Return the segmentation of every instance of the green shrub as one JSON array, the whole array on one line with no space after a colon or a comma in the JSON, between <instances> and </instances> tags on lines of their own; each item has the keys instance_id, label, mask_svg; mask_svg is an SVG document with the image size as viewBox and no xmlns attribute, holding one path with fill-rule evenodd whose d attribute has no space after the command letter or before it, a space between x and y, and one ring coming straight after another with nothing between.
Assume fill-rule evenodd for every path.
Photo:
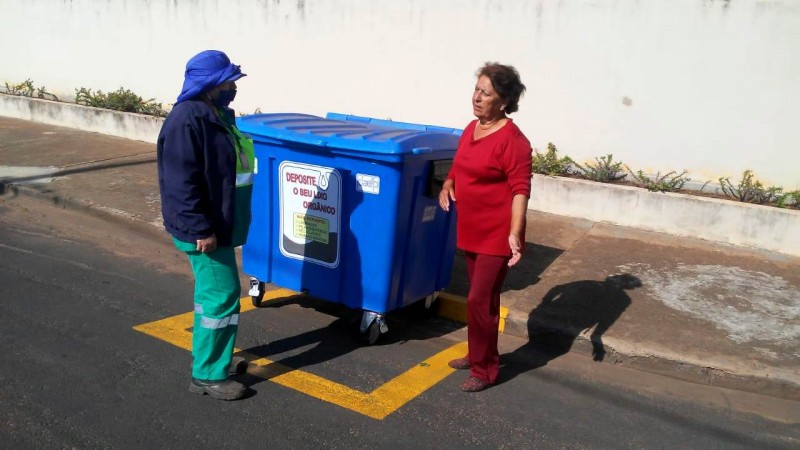
<instances>
[{"instance_id":1,"label":"green shrub","mask_svg":"<svg viewBox=\"0 0 800 450\"><path fill-rule=\"evenodd\" d=\"M668 172L662 176L659 171L653 178L647 176L640 170L635 173L627 166L625 166L628 171L634 179L634 183L639 185L651 191L658 192L672 192L681 189L691 179L685 176L689 172L686 170L679 174L674 171Z\"/></svg>"},{"instance_id":2,"label":"green shrub","mask_svg":"<svg viewBox=\"0 0 800 450\"><path fill-rule=\"evenodd\" d=\"M765 188L760 181L756 180L751 170L745 170L742 177L741 181L735 186L731 183L728 177L719 177L719 183L723 192L728 197L743 202L760 204L776 202L781 196L783 188L779 187L771 187Z\"/></svg>"},{"instance_id":3,"label":"green shrub","mask_svg":"<svg viewBox=\"0 0 800 450\"><path fill-rule=\"evenodd\" d=\"M55 95L48 92L44 86L37 88L34 87L34 83L31 79L27 79L23 82L15 85L13 84L5 83L5 92L8 94L29 97L33 98L34 97L42 99L47 99L56 101L60 101Z\"/></svg>"},{"instance_id":4,"label":"green shrub","mask_svg":"<svg viewBox=\"0 0 800 450\"><path fill-rule=\"evenodd\" d=\"M781 208L785 208L789 206L795 207L800 206L800 190L796 190L780 194L776 201L776 206Z\"/></svg>"},{"instance_id":5,"label":"green shrub","mask_svg":"<svg viewBox=\"0 0 800 450\"><path fill-rule=\"evenodd\" d=\"M23 82L18 84L13 84L5 83L5 89L7 94L20 96L33 97L33 93L35 89L33 83L31 79L27 79Z\"/></svg>"},{"instance_id":6,"label":"green shrub","mask_svg":"<svg viewBox=\"0 0 800 450\"><path fill-rule=\"evenodd\" d=\"M609 154L605 157L595 158L596 164L587 163L583 165L573 162L577 168L581 176L587 179L600 182L608 182L622 180L627 176L622 169L622 162L612 163L613 155Z\"/></svg>"},{"instance_id":7,"label":"green shrub","mask_svg":"<svg viewBox=\"0 0 800 450\"><path fill-rule=\"evenodd\" d=\"M137 113L164 117L168 114L162 107L162 103L157 103L154 99L144 100L139 96L131 91L120 87L117 91L106 93L98 90L95 94L92 90L81 87L80 89L76 89L76 103L88 106L126 112Z\"/></svg>"},{"instance_id":8,"label":"green shrub","mask_svg":"<svg viewBox=\"0 0 800 450\"><path fill-rule=\"evenodd\" d=\"M560 159L557 155L558 151L556 147L553 143L548 143L546 153L542 154L537 151L534 152L532 159L532 172L552 176L567 175L571 173L573 161L567 155Z\"/></svg>"}]
</instances>

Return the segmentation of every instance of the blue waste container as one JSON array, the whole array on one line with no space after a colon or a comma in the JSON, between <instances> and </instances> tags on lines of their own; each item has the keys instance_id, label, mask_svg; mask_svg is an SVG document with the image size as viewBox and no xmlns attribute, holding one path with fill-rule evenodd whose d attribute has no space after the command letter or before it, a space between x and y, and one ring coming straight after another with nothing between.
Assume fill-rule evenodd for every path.
<instances>
[{"instance_id":1,"label":"blue waste container","mask_svg":"<svg viewBox=\"0 0 800 450\"><path fill-rule=\"evenodd\" d=\"M266 282L364 311L357 331L371 344L387 329L384 316L388 312L424 299L429 305L449 282L455 250L455 218L438 207L438 194L452 162L461 131L449 128L330 113L325 118L297 113L247 115L237 119L238 129L254 138L256 165L252 203L252 223L247 243L243 248L243 271L251 277L251 296L255 305L259 307Z\"/></svg>"}]
</instances>

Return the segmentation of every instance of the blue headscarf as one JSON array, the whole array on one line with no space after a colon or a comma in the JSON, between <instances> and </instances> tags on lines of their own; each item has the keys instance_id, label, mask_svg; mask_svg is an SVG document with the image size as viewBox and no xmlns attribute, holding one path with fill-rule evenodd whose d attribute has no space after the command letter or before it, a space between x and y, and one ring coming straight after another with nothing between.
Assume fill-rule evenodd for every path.
<instances>
[{"instance_id":1,"label":"blue headscarf","mask_svg":"<svg viewBox=\"0 0 800 450\"><path fill-rule=\"evenodd\" d=\"M188 61L186 67L184 83L180 95L178 96L176 104L193 98L227 81L235 81L247 74L242 73L239 65L232 64L226 54L220 51L214 50L207 50L197 54Z\"/></svg>"}]
</instances>

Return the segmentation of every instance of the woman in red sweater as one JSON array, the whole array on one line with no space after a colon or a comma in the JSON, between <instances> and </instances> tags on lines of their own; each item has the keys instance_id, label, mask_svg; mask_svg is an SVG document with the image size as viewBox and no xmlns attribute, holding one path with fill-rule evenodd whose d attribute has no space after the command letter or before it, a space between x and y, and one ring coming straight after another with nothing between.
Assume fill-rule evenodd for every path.
<instances>
[{"instance_id":1,"label":"woman in red sweater","mask_svg":"<svg viewBox=\"0 0 800 450\"><path fill-rule=\"evenodd\" d=\"M468 124L462 134L452 168L439 196L440 207L449 212L451 200L457 207L457 246L465 252L470 287L467 299L468 315L468 355L448 363L453 369L470 369L470 375L461 386L462 391L469 392L481 391L496 383L499 370L498 338L500 291L508 269L520 261L523 252L527 205L531 187L531 162L532 148L526 137L507 115L518 110L518 102L525 89L515 67L494 63L487 63L477 71L477 81L472 98L473 113L477 119Z\"/></svg>"}]
</instances>

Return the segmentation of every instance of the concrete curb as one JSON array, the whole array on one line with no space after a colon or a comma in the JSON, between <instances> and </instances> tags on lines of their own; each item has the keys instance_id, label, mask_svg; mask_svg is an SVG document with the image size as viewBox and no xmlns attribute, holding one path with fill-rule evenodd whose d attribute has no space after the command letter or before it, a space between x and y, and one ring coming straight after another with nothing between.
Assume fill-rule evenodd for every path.
<instances>
[{"instance_id":1,"label":"concrete curb","mask_svg":"<svg viewBox=\"0 0 800 450\"><path fill-rule=\"evenodd\" d=\"M651 350L641 350L637 346L616 338L604 336L603 343L606 353L604 361L613 364L618 364L635 369L659 374L698 384L749 392L800 401L800 381L789 374L770 371L760 371L744 372L740 370L723 367L715 367L700 361L673 354L669 355ZM566 341L571 341L569 351L589 357L593 356L593 346L586 330L569 329L554 323L539 321L534 326L542 331L532 338L528 334L528 314L502 307L500 329L502 333L530 340L546 346L563 346ZM440 317L466 324L467 311L466 298L454 294L442 293L439 297L439 306L437 313Z\"/></svg>"},{"instance_id":2,"label":"concrete curb","mask_svg":"<svg viewBox=\"0 0 800 450\"><path fill-rule=\"evenodd\" d=\"M160 239L166 239L165 231L140 220L137 216L126 213L122 211L109 209L93 203L43 192L29 186L21 185L7 184L0 182L0 196L10 194L15 197L20 195L42 201L59 208L84 213L105 221L120 225L151 238Z\"/></svg>"}]
</instances>

